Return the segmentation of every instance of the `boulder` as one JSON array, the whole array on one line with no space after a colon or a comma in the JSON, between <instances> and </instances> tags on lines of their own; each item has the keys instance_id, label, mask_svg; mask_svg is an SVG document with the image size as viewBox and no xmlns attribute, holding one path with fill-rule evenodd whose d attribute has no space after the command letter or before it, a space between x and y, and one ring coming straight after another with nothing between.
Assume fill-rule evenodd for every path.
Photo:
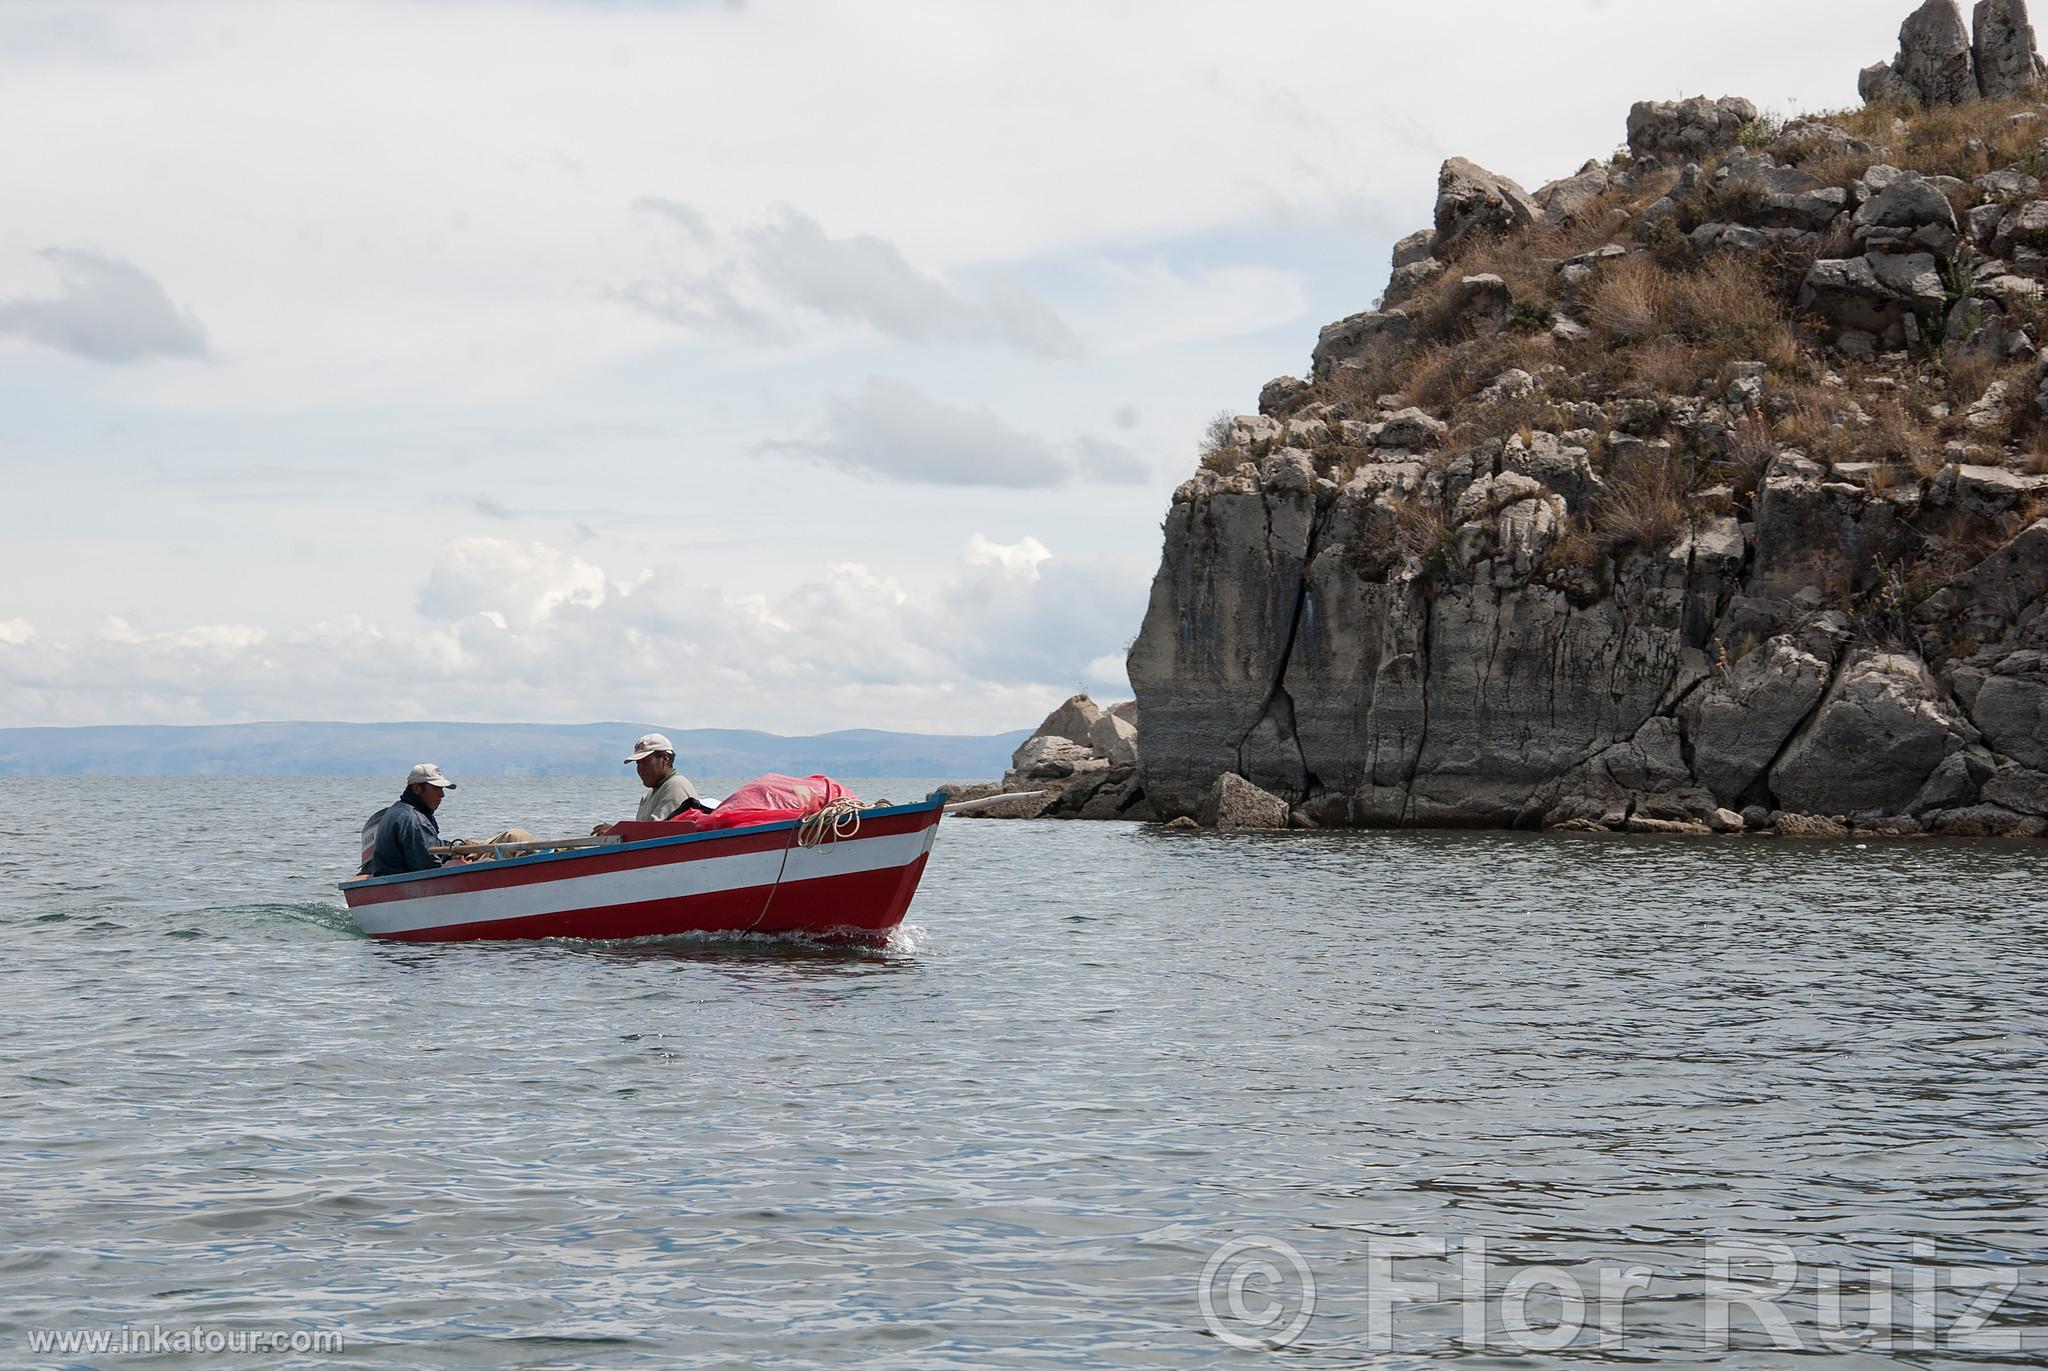
<instances>
[{"instance_id":1,"label":"boulder","mask_svg":"<svg viewBox=\"0 0 2048 1371\"><path fill-rule=\"evenodd\" d=\"M1771 816L1770 827L1782 837L1846 837L1849 832L1847 825L1836 817L1779 811Z\"/></svg>"},{"instance_id":2,"label":"boulder","mask_svg":"<svg viewBox=\"0 0 2048 1371\"><path fill-rule=\"evenodd\" d=\"M2044 66L2037 47L2035 31L2029 20L2026 0L1982 0L1975 6L1973 56L1979 90L1984 98L1998 100L2027 93L2044 74Z\"/></svg>"},{"instance_id":3,"label":"boulder","mask_svg":"<svg viewBox=\"0 0 2048 1371\"><path fill-rule=\"evenodd\" d=\"M1014 789L1027 783L1067 780L1084 771L1106 769L1108 764L1086 743L1076 743L1063 736L1033 736L1013 753L1012 767L1005 780L1004 789Z\"/></svg>"},{"instance_id":4,"label":"boulder","mask_svg":"<svg viewBox=\"0 0 2048 1371\"><path fill-rule=\"evenodd\" d=\"M1086 693L1071 696L1047 716L1027 743L1045 738L1063 738L1085 749L1089 744L1090 731L1103 712ZM1013 765L1022 765L1023 750L1021 747L1013 759Z\"/></svg>"},{"instance_id":5,"label":"boulder","mask_svg":"<svg viewBox=\"0 0 2048 1371\"><path fill-rule=\"evenodd\" d=\"M1945 311L1948 301L1935 257L1924 253L1819 260L1808 270L1799 297L1799 308L1817 315L1838 329L1870 334L1894 346L1904 342L1906 317L1925 320Z\"/></svg>"},{"instance_id":6,"label":"boulder","mask_svg":"<svg viewBox=\"0 0 2048 1371\"><path fill-rule=\"evenodd\" d=\"M1918 103L1928 106L1968 104L1980 98L1971 39L1956 0L1927 0L1903 22L1899 35L1900 51L1891 64L1891 70Z\"/></svg>"},{"instance_id":7,"label":"boulder","mask_svg":"<svg viewBox=\"0 0 2048 1371\"><path fill-rule=\"evenodd\" d=\"M1301 378L1287 376L1273 379L1262 387L1259 395L1258 408L1261 416L1280 417L1290 412L1305 399L1310 389L1309 383Z\"/></svg>"},{"instance_id":8,"label":"boulder","mask_svg":"<svg viewBox=\"0 0 2048 1371\"><path fill-rule=\"evenodd\" d=\"M1758 119L1757 109L1751 101L1729 96L1714 101L1700 96L1673 102L1642 101L1632 106L1627 121L1627 137L1631 153L1640 158L1655 158L1673 165L1697 162L1736 144L1742 128Z\"/></svg>"},{"instance_id":9,"label":"boulder","mask_svg":"<svg viewBox=\"0 0 2048 1371\"><path fill-rule=\"evenodd\" d=\"M1286 829L1289 823L1289 806L1285 801L1260 788L1236 773L1227 771L1217 778L1204 801L1198 821L1202 827L1233 829Z\"/></svg>"},{"instance_id":10,"label":"boulder","mask_svg":"<svg viewBox=\"0 0 2048 1371\"><path fill-rule=\"evenodd\" d=\"M1966 697L1971 718L1992 748L2035 770L2048 771L2048 655L2026 649L2005 655L1988 670L1971 670L1969 677L1972 689ZM1957 672L1959 691L1964 685L1964 672Z\"/></svg>"},{"instance_id":11,"label":"boulder","mask_svg":"<svg viewBox=\"0 0 2048 1371\"><path fill-rule=\"evenodd\" d=\"M2038 198L2041 186L2039 178L2017 167L2010 167L1986 173L1973 179L1972 186L1979 196L2003 202L2018 202ZM1996 210L1997 206L1981 205L1977 209Z\"/></svg>"},{"instance_id":12,"label":"boulder","mask_svg":"<svg viewBox=\"0 0 2048 1371\"><path fill-rule=\"evenodd\" d=\"M1110 761L1112 767L1136 766L1136 729L1134 725L1113 713L1105 713L1090 730L1090 743L1094 750Z\"/></svg>"},{"instance_id":13,"label":"boulder","mask_svg":"<svg viewBox=\"0 0 2048 1371\"><path fill-rule=\"evenodd\" d=\"M1937 504L1950 504L1978 518L1996 519L2014 508L2021 502L2048 491L2048 475L2023 474L2000 467L1972 464L1953 464L1944 467L1931 484L1930 495Z\"/></svg>"},{"instance_id":14,"label":"boulder","mask_svg":"<svg viewBox=\"0 0 2048 1371\"><path fill-rule=\"evenodd\" d=\"M1918 100L1918 93L1897 73L1890 62L1878 62L1861 69L1858 80L1858 95L1867 104L1892 104Z\"/></svg>"},{"instance_id":15,"label":"boulder","mask_svg":"<svg viewBox=\"0 0 2048 1371\"><path fill-rule=\"evenodd\" d=\"M1348 317L1326 326L1320 331L1318 342L1312 354L1312 378L1317 381L1327 380L1339 364L1360 361L1375 342L1384 338L1396 347L1406 342L1411 333L1411 322L1406 312L1396 309L1381 311L1370 311Z\"/></svg>"},{"instance_id":16,"label":"boulder","mask_svg":"<svg viewBox=\"0 0 2048 1371\"><path fill-rule=\"evenodd\" d=\"M1432 451L1443 447L1449 433L1450 426L1419 408L1411 407L1396 412L1370 429L1370 440L1375 447L1417 452Z\"/></svg>"},{"instance_id":17,"label":"boulder","mask_svg":"<svg viewBox=\"0 0 2048 1371\"><path fill-rule=\"evenodd\" d=\"M1802 809L1879 816L1904 812L1938 765L1951 753L1976 740L1976 733L1960 716L1918 656L1862 648L1850 658L1828 690L1814 716L1796 734L1770 772L1770 786L1780 801Z\"/></svg>"},{"instance_id":18,"label":"boulder","mask_svg":"<svg viewBox=\"0 0 2048 1371\"><path fill-rule=\"evenodd\" d=\"M1537 190L1533 198L1546 220L1555 224L1575 222L1588 213L1597 200L1613 186L1613 177L1608 167L1599 161L1588 161L1572 176L1548 183Z\"/></svg>"},{"instance_id":19,"label":"boulder","mask_svg":"<svg viewBox=\"0 0 2048 1371\"><path fill-rule=\"evenodd\" d=\"M2048 816L2048 775L2016 764L2008 764L1997 769L1994 775L1984 783L1981 794L1984 801L2011 810L2035 816Z\"/></svg>"},{"instance_id":20,"label":"boulder","mask_svg":"<svg viewBox=\"0 0 2048 1371\"><path fill-rule=\"evenodd\" d=\"M2040 837L2048 834L2048 819L2018 813L1994 804L1982 804L1937 812L1930 816L1928 826L1939 835L1960 837Z\"/></svg>"},{"instance_id":21,"label":"boulder","mask_svg":"<svg viewBox=\"0 0 2048 1371\"><path fill-rule=\"evenodd\" d=\"M1042 816L1058 797L1056 793L1026 794L1016 799L970 811L961 817L987 819L1034 819ZM1047 791L1046 787L1026 786L1025 791Z\"/></svg>"},{"instance_id":22,"label":"boulder","mask_svg":"<svg viewBox=\"0 0 2048 1371\"><path fill-rule=\"evenodd\" d=\"M1748 227L1816 231L1828 228L1836 217L1848 208L1848 192L1840 186L1829 186L1801 168L1779 165L1773 156L1738 148L1730 153L1710 181L1719 211Z\"/></svg>"},{"instance_id":23,"label":"boulder","mask_svg":"<svg viewBox=\"0 0 2048 1371\"><path fill-rule=\"evenodd\" d=\"M1710 836L1714 831L1707 823L1695 820L1673 820L1661 819L1642 814L1631 814L1624 823L1625 831L1638 834L1665 834L1695 836Z\"/></svg>"},{"instance_id":24,"label":"boulder","mask_svg":"<svg viewBox=\"0 0 2048 1371\"><path fill-rule=\"evenodd\" d=\"M1454 157L1444 162L1440 171L1435 212L1435 232L1430 255L1444 260L1475 235L1503 234L1532 224L1540 213L1524 189L1512 179L1499 176L1463 158Z\"/></svg>"},{"instance_id":25,"label":"boulder","mask_svg":"<svg viewBox=\"0 0 2048 1371\"><path fill-rule=\"evenodd\" d=\"M1933 771L1907 810L1911 815L1918 816L1935 809L1958 807L1976 802L1979 797L1981 779L1972 766L1972 759L1967 752L1957 752L1950 755Z\"/></svg>"},{"instance_id":26,"label":"boulder","mask_svg":"<svg viewBox=\"0 0 2048 1371\"><path fill-rule=\"evenodd\" d=\"M1423 229L1410 234L1397 241L1392 250L1391 268L1395 270L1420 262L1431 257L1436 233L1431 229Z\"/></svg>"},{"instance_id":27,"label":"boulder","mask_svg":"<svg viewBox=\"0 0 2048 1371\"><path fill-rule=\"evenodd\" d=\"M1737 806L1824 695L1830 672L1830 663L1806 650L1790 634L1774 637L1736 661L1725 673L1712 677L1687 698L1679 713L1691 748L1693 775L1723 803Z\"/></svg>"},{"instance_id":28,"label":"boulder","mask_svg":"<svg viewBox=\"0 0 2048 1371\"><path fill-rule=\"evenodd\" d=\"M1931 253L1946 259L1959 242L1958 224L1951 201L1927 178L1907 172L1858 207L1852 220L1855 243L1868 253Z\"/></svg>"},{"instance_id":29,"label":"boulder","mask_svg":"<svg viewBox=\"0 0 2048 1371\"><path fill-rule=\"evenodd\" d=\"M1495 332L1506 323L1513 309L1513 294L1504 279L1494 273L1464 276L1445 292L1443 308L1445 317L1456 321L1457 325L1479 333Z\"/></svg>"},{"instance_id":30,"label":"boulder","mask_svg":"<svg viewBox=\"0 0 2048 1371\"><path fill-rule=\"evenodd\" d=\"M1404 304L1424 286L1442 276L1447 268L1445 263L1434 257L1426 258L1394 269L1381 301L1382 308L1390 308Z\"/></svg>"},{"instance_id":31,"label":"boulder","mask_svg":"<svg viewBox=\"0 0 2048 1371\"><path fill-rule=\"evenodd\" d=\"M1874 145L1854 136L1839 126L1818 118L1808 117L1790 121L1783 126L1768 149L1779 160L1803 163L1838 157L1875 158L1882 151ZM1888 71L1888 64L1880 64Z\"/></svg>"}]
</instances>

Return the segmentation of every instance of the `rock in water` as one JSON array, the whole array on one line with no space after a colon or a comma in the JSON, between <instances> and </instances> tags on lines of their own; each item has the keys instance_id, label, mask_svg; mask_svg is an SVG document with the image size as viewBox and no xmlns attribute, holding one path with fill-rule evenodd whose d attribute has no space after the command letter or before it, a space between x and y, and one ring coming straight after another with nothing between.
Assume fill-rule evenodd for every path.
<instances>
[{"instance_id":1,"label":"rock in water","mask_svg":"<svg viewBox=\"0 0 2048 1371\"><path fill-rule=\"evenodd\" d=\"M1918 657L1864 649L1850 658L1810 721L1793 740L1771 772L1771 788L1782 802L1813 811L1831 808L1872 816L1902 813L1943 759L1975 738L1975 731L1953 714L1944 694Z\"/></svg>"},{"instance_id":2,"label":"rock in water","mask_svg":"<svg viewBox=\"0 0 2048 1371\"><path fill-rule=\"evenodd\" d=\"M1286 829L1289 823L1289 808L1285 801L1261 789L1236 773L1225 772L1216 779L1203 805L1199 823L1204 827L1231 829Z\"/></svg>"},{"instance_id":3,"label":"rock in water","mask_svg":"<svg viewBox=\"0 0 2048 1371\"><path fill-rule=\"evenodd\" d=\"M1769 131L1743 100L1639 104L1627 129L1637 160L1593 163L1529 199L1515 182L1456 158L1442 168L1434 231L1405 237L1392 254L1402 306L1354 314L1322 330L1308 381L1280 383L1173 496L1146 617L1126 663L1146 721L1128 781L1117 731L1091 733L1098 773L1072 781L1082 815L1139 797L1163 817L1227 811L1240 795L1271 825L1493 826L1745 831L1824 832L2025 831L2048 818L2048 472L2034 473L2035 416L2048 414L2040 302L2048 296L2048 201L2036 170L1988 164L1951 117L1909 108L1868 124L1869 141L1816 119ZM1973 54L1953 0L1935 0L1905 23L1900 57L1865 80L1924 107L1975 99L1979 53L1988 89L2036 66L2017 0L1990 0ZM1988 362L1984 383L1942 397L1932 385L1934 346ZM1982 118L2003 159L2048 131L2032 110ZM1581 249L1551 261L1537 215L1583 223ZM1901 169L1939 144L1974 180ZM1481 259L1469 246L1505 234Z\"/></svg>"},{"instance_id":4,"label":"rock in water","mask_svg":"<svg viewBox=\"0 0 2048 1371\"><path fill-rule=\"evenodd\" d=\"M1128 767L1136 765L1136 744L1137 732L1134 725L1117 715L1105 713L1090 730L1090 742L1095 751L1109 760L1112 767Z\"/></svg>"},{"instance_id":5,"label":"rock in water","mask_svg":"<svg viewBox=\"0 0 2048 1371\"><path fill-rule=\"evenodd\" d=\"M2043 74L2043 63L2037 48L2035 31L2029 20L2026 0L1979 0L1973 16L1975 35L1973 54L1979 89L1985 99L2002 99L2026 93Z\"/></svg>"},{"instance_id":6,"label":"rock in water","mask_svg":"<svg viewBox=\"0 0 2048 1371\"><path fill-rule=\"evenodd\" d=\"M1062 738L1084 749L1090 747L1090 732L1094 725L1102 716L1102 711L1087 694L1077 694L1068 699L1047 716L1029 741L1051 737ZM1021 760L1013 759L1013 765L1022 765ZM1023 757L1021 747L1016 758Z\"/></svg>"}]
</instances>

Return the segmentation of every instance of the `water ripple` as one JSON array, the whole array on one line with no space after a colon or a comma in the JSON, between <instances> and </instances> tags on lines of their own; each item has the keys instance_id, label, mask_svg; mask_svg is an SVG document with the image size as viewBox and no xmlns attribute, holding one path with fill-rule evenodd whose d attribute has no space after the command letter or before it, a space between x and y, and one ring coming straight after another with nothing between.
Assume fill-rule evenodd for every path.
<instances>
[{"instance_id":1,"label":"water ripple","mask_svg":"<svg viewBox=\"0 0 2048 1371\"><path fill-rule=\"evenodd\" d=\"M881 949L734 937L524 945L380 945L358 937L331 890L359 815L383 800L357 781L133 784L134 842L87 847L96 799L54 782L3 782L15 839L0 903L6 1001L0 1347L21 1348L28 1330L173 1324L344 1330L350 1350L319 1364L502 1366L1199 1364L1244 1358L1205 1329L1195 1281L1218 1243L1259 1233L1291 1242L1315 1269L1323 1298L1294 1355L1318 1366L1369 1361L1370 1244L1391 1236L1486 1237L1495 1258L1580 1270L1639 1263L1660 1282L1631 1309L1626 1360L1702 1361L1703 1243L1731 1239L1788 1243L1805 1262L1856 1268L2048 1264L2048 1021L2038 848L1990 843L1874 846L1414 834L1186 835L1115 825L949 823L907 928ZM622 798L597 782L465 784L466 815L585 825ZM1385 1366L1458 1356L1459 1309L1445 1299L1405 1308ZM2003 1327L2048 1325L2047 1272L2008 1300ZM2003 1354L1932 1351L1911 1365L2021 1361ZM1815 1354L1843 1366L1893 1364L1873 1351ZM1755 1336L1728 1364L1777 1364ZM1449 1260L1416 1258L1402 1276L1444 1277ZM1517 1365L1585 1360L1583 1347Z\"/></svg>"}]
</instances>

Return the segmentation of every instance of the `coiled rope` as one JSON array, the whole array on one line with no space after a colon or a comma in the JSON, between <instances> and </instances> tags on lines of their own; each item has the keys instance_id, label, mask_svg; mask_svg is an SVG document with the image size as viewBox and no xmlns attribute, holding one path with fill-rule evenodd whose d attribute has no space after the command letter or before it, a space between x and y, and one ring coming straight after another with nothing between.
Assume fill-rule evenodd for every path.
<instances>
[{"instance_id":1,"label":"coiled rope","mask_svg":"<svg viewBox=\"0 0 2048 1371\"><path fill-rule=\"evenodd\" d=\"M854 837L858 832L860 825L861 806L858 800L843 797L826 805L803 819L798 828L797 841L798 847L813 848L828 840L835 841Z\"/></svg>"}]
</instances>

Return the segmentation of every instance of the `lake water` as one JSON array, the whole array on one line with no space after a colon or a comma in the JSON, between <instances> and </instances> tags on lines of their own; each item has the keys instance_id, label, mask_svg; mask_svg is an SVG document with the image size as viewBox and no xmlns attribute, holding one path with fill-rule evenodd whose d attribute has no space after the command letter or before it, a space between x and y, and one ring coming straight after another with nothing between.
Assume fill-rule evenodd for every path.
<instances>
[{"instance_id":1,"label":"lake water","mask_svg":"<svg viewBox=\"0 0 2048 1371\"><path fill-rule=\"evenodd\" d=\"M636 945L376 945L356 935L332 886L390 786L357 780L0 780L6 1146L0 1152L0 1365L718 1366L1555 1365L1606 1359L1739 1367L1785 1366L1771 1316L1816 1367L2042 1365L2048 1346L2048 933L2040 845L1815 843L1437 834L1187 834L1123 825L948 821L904 931L878 950L728 940ZM466 783L441 813L449 836L484 836L503 823L568 833L631 809L631 781L513 780ZM337 1332L343 1350L301 1355L32 1354L41 1333L139 1330ZM1985 1283L2011 1287L1975 1334L1953 1328ZM861 789L903 801L926 787L892 780Z\"/></svg>"}]
</instances>

